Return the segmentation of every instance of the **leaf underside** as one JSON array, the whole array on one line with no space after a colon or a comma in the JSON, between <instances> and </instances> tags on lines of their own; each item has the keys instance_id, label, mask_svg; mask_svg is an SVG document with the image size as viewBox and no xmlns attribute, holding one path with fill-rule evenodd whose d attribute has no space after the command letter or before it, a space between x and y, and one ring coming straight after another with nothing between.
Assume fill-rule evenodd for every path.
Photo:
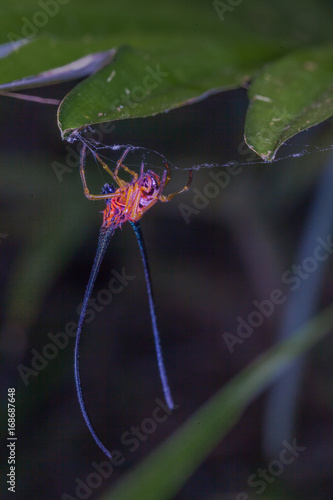
<instances>
[{"instance_id":1,"label":"leaf underside","mask_svg":"<svg viewBox=\"0 0 333 500\"><path fill-rule=\"evenodd\" d=\"M249 95L250 107L246 122L246 139L250 147L266 160L271 160L282 143L297 133L330 117L332 108L331 51L330 45L315 49L309 45L331 41L331 7L320 1L306 0L301 3L284 0L268 2L261 0L232 5L216 1L211 4L173 0L160 4L158 9L152 0L141 2L126 0L115 6L106 0L95 2L93 10L88 0L55 3L54 11L47 13L36 0L28 0L18 9L14 2L7 2L2 8L0 19L0 90L11 90L46 85L76 78L85 78L63 99L58 114L58 123L64 138L75 129L102 122L149 116L197 101L213 93L239 87L251 80ZM10 49L9 42L15 42L27 37L27 43ZM293 51L305 45L310 48L302 51Z\"/></svg>"}]
</instances>

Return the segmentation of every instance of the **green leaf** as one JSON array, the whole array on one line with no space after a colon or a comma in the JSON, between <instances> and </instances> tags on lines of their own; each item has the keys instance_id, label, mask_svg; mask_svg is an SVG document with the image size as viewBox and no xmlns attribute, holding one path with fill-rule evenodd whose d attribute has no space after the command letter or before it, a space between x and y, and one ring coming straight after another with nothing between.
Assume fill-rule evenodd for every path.
<instances>
[{"instance_id":1,"label":"green leaf","mask_svg":"<svg viewBox=\"0 0 333 500\"><path fill-rule=\"evenodd\" d=\"M15 90L24 88L41 86L81 77L91 73L102 67L103 56L100 52L104 52L106 48L112 47L109 41L95 41L82 39L70 40L62 40L46 37L42 37L20 46L17 50L0 60L0 89L4 90L6 89ZM109 63L110 55L104 54L105 61ZM82 61L82 58L91 54L87 61ZM94 59L96 60L96 66L93 65ZM72 66L66 67L73 62Z\"/></svg>"},{"instance_id":2,"label":"green leaf","mask_svg":"<svg viewBox=\"0 0 333 500\"><path fill-rule=\"evenodd\" d=\"M253 82L249 91L250 103L245 122L245 139L250 148L265 160L273 160L278 148L288 139L300 132L325 120L333 115L333 45L296 51L266 66Z\"/></svg>"},{"instance_id":3,"label":"green leaf","mask_svg":"<svg viewBox=\"0 0 333 500\"><path fill-rule=\"evenodd\" d=\"M305 38L302 28L286 32L286 26L296 22L289 4L289 11L284 2L273 2L269 6L258 0L254 4L242 6L222 15L218 2L213 3L211 12L206 6L195 3L191 11L186 11L185 3L179 2L174 7L175 18L172 22L167 14L166 19L156 18L156 25L160 29L149 32L151 38L145 33L140 44L136 41L130 45L130 40L134 39L133 33L122 41L128 46L120 49L111 65L79 84L65 99L60 107L58 123L64 137L68 136L73 129L107 121L149 116L193 102L212 93L241 86L265 63L277 57L302 41L316 39L315 30L310 29ZM165 76L152 82L146 68L154 69L160 67ZM316 9L319 17L323 16L322 35L326 32L324 14L317 5ZM310 1L302 6L308 14L314 6ZM258 11L266 16L264 25L258 17ZM280 19L280 34L276 32L276 22ZM179 25L180 21L185 14L185 21ZM155 83L159 83L156 87L150 88Z\"/></svg>"},{"instance_id":4,"label":"green leaf","mask_svg":"<svg viewBox=\"0 0 333 500\"><path fill-rule=\"evenodd\" d=\"M193 40L189 47L183 47L175 41L169 43L167 48L156 48L149 50L137 50L130 47L123 47L116 54L112 63L94 75L86 79L72 90L59 107L59 126L65 136L74 129L87 125L122 119L150 116L194 101L210 93L241 86L250 76L259 63L250 56L258 52L217 46L209 42L198 42Z\"/></svg>"},{"instance_id":5,"label":"green leaf","mask_svg":"<svg viewBox=\"0 0 333 500\"><path fill-rule=\"evenodd\" d=\"M63 66L92 53L109 50L127 45L132 48L132 59L122 51L117 60L117 79L110 85L106 85L106 79L113 73L111 68L99 75L95 75L86 87L84 82L66 100L60 112L60 121L63 132L95 122L103 121L100 114L104 114L104 121L131 116L146 116L194 101L210 93L239 86L265 63L305 43L312 43L331 39L330 9L324 1L309 0L290 2L286 0L256 0L225 8L225 2L215 1L209 4L199 1L172 0L160 4L158 10L153 0L141 2L126 0L113 7L108 0L101 0L92 7L89 0L73 0L59 4L55 2L44 7L39 0L28 0L19 5L15 2L5 2L0 17L0 42L6 43L27 37L30 42L0 59L0 82L4 89L23 88L33 84L46 85L50 80L40 78L39 74ZM115 100L121 100L126 88L131 91L142 84L146 64L138 65L146 56L152 64L162 64L170 74L170 78L165 80L153 98L153 92L146 98L137 97L135 110L131 108L129 112L109 113ZM71 74L56 73L60 81L77 76L74 70ZM94 83L98 86L95 92L104 94L100 98L91 91ZM120 72L125 85L120 89ZM99 107L97 112L92 109L95 104ZM20 84L10 85L19 79ZM133 59L138 54L137 65ZM165 99L162 93L165 84ZM124 65L129 60L131 66Z\"/></svg>"},{"instance_id":6,"label":"green leaf","mask_svg":"<svg viewBox=\"0 0 333 500\"><path fill-rule=\"evenodd\" d=\"M331 330L333 318L333 306L331 306L303 327L291 338L286 341L275 346L260 357L233 379L183 424L183 426L132 472L126 476L113 491L103 496L102 500L165 500L172 499L176 493L189 477L232 427L236 424L247 405L261 392L269 385L272 380L282 369L286 369L295 358L308 350Z\"/></svg>"}]
</instances>

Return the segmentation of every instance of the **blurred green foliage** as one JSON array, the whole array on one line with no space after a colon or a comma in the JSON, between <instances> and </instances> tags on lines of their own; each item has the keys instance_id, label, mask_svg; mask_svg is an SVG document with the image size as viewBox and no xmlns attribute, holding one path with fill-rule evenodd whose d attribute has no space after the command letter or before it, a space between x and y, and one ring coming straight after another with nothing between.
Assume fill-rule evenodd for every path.
<instances>
[{"instance_id":1,"label":"blurred green foliage","mask_svg":"<svg viewBox=\"0 0 333 500\"><path fill-rule=\"evenodd\" d=\"M189 477L232 427L236 424L247 405L269 385L271 379L282 370L287 368L293 360L305 352L326 335L331 329L333 318L333 306L330 306L310 323L300 329L292 338L277 345L268 351L239 374L198 410L162 445L149 457L120 482L113 493L102 496L102 500L171 500L177 492ZM244 493L243 500L248 495Z\"/></svg>"}]
</instances>

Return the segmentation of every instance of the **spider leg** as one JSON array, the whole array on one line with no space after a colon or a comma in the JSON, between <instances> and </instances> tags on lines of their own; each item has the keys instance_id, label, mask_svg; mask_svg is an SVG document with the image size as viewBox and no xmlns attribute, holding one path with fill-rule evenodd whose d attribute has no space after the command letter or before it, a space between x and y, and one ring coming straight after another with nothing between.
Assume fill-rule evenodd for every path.
<instances>
[{"instance_id":1,"label":"spider leg","mask_svg":"<svg viewBox=\"0 0 333 500\"><path fill-rule=\"evenodd\" d=\"M142 162L141 169L140 178L138 184L139 189L135 195L131 200L132 207L131 210L130 221L135 222L139 221L146 211L158 201L160 195L165 183L166 173L165 171L157 191L155 192L154 196L150 202L144 207L140 207L140 213L138 213L138 209L141 198L143 194L141 191L146 191L152 188L139 187L140 180L143 175L144 164ZM153 174L159 181L159 177L153 172L149 170L148 173Z\"/></svg>"},{"instance_id":2,"label":"spider leg","mask_svg":"<svg viewBox=\"0 0 333 500\"><path fill-rule=\"evenodd\" d=\"M137 178L138 183L138 187L142 188L144 177L144 169L145 165L144 165L143 161L141 162L140 173L138 179Z\"/></svg>"},{"instance_id":3,"label":"spider leg","mask_svg":"<svg viewBox=\"0 0 333 500\"><path fill-rule=\"evenodd\" d=\"M126 166L122 164L123 165L121 165L123 169L131 175L133 176L133 181L131 182L136 182L138 179L138 174L135 172L131 170Z\"/></svg>"},{"instance_id":4,"label":"spider leg","mask_svg":"<svg viewBox=\"0 0 333 500\"><path fill-rule=\"evenodd\" d=\"M135 191L133 186L129 186L129 187L126 194L126 200L125 200L123 212L127 215L132 213L133 208L133 203L135 203L135 198L137 195L137 193Z\"/></svg>"},{"instance_id":5,"label":"spider leg","mask_svg":"<svg viewBox=\"0 0 333 500\"><path fill-rule=\"evenodd\" d=\"M133 181L131 182L135 182L139 179L137 173L131 170L126 166L122 163L130 150L130 148L127 148L124 152L120 159L118 161L115 169L113 173L108 166L103 162L99 156L95 153L95 157L96 157L103 167L112 177L119 186L120 187L126 187L127 183L119 178L118 174L119 170L120 166L121 167L133 177Z\"/></svg>"},{"instance_id":6,"label":"spider leg","mask_svg":"<svg viewBox=\"0 0 333 500\"><path fill-rule=\"evenodd\" d=\"M165 162L164 163L164 164L166 168L167 173L166 180L164 185L167 185L169 182L171 178L171 174L169 165Z\"/></svg>"},{"instance_id":7,"label":"spider leg","mask_svg":"<svg viewBox=\"0 0 333 500\"><path fill-rule=\"evenodd\" d=\"M157 196L159 200L161 195L162 197L162 192L165 186L169 181L170 179L170 175L169 177L170 171L168 170L167 172L166 169L163 173L159 187L159 189L157 195Z\"/></svg>"},{"instance_id":8,"label":"spider leg","mask_svg":"<svg viewBox=\"0 0 333 500\"><path fill-rule=\"evenodd\" d=\"M118 185L118 186L122 188L126 187L126 183L118 177L118 170L116 169L119 169L118 164L120 160L120 162L122 161L127 150L126 150L124 154L122 155L121 159L117 162L117 166L114 173L111 170L102 160L97 154L98 153L94 153L95 158L99 161L102 166L109 174Z\"/></svg>"},{"instance_id":9,"label":"spider leg","mask_svg":"<svg viewBox=\"0 0 333 500\"><path fill-rule=\"evenodd\" d=\"M131 148L129 146L124 152L120 159L118 161L115 169L114 172L115 177L118 177L118 173L120 166L122 166L124 167L124 165L122 165L122 163L127 155Z\"/></svg>"},{"instance_id":10,"label":"spider leg","mask_svg":"<svg viewBox=\"0 0 333 500\"><path fill-rule=\"evenodd\" d=\"M138 206L140 202L141 196L141 192L139 191L136 192L138 193L134 193L133 191L133 197L130 202L131 202L131 207L130 220L132 221L136 221L140 219L145 212L149 207L145 207L145 208L140 214L136 216L138 210Z\"/></svg>"},{"instance_id":11,"label":"spider leg","mask_svg":"<svg viewBox=\"0 0 333 500\"><path fill-rule=\"evenodd\" d=\"M90 200L96 200L109 199L120 195L116 192L114 193L107 194L101 195L94 195L90 194L87 184L85 176L84 160L85 158L86 148L86 144L84 144L81 151L80 172L80 176L82 181L84 193L86 197Z\"/></svg>"},{"instance_id":12,"label":"spider leg","mask_svg":"<svg viewBox=\"0 0 333 500\"><path fill-rule=\"evenodd\" d=\"M192 170L189 170L189 179L187 185L185 186L181 189L175 192L168 195L166 195L160 194L159 197L160 201L164 202L168 202L169 201L175 196L184 192L188 190L192 181L193 173L192 175Z\"/></svg>"}]
</instances>

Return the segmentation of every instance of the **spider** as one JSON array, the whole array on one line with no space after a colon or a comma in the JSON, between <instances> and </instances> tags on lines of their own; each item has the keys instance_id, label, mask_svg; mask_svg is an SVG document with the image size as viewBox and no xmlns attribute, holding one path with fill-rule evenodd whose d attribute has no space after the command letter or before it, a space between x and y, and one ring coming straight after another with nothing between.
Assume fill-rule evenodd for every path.
<instances>
[{"instance_id":1,"label":"spider","mask_svg":"<svg viewBox=\"0 0 333 500\"><path fill-rule=\"evenodd\" d=\"M164 188L169 182L171 178L170 169L166 161L164 164L166 168L161 178L152 170L144 171L144 164L142 161L139 175L123 164L124 161L131 148L126 149L117 163L114 172L108 167L95 152L94 157L99 161L102 166L111 176L118 188L105 184L101 195L94 195L90 194L85 178L84 159L86 152L86 145L84 144L82 149L81 156L80 174L82 181L85 196L90 200L107 200L107 205L104 211L103 222L102 227L106 228L112 226L115 228L121 226L125 221L135 222L139 221L146 211L154 205L159 200L162 202L168 202L176 196L188 190L192 180L192 170L189 171L189 179L187 185L175 192L168 195L163 195L162 192ZM133 177L132 182L126 182L117 175L121 166L122 168Z\"/></svg>"},{"instance_id":2,"label":"spider","mask_svg":"<svg viewBox=\"0 0 333 500\"><path fill-rule=\"evenodd\" d=\"M178 191L167 195L161 193L170 180L171 176L169 166L164 161L165 169L161 178L153 170L144 171L144 165L142 161L139 175L122 164L131 148L126 149L117 163L114 172L109 168L95 152L93 154L105 170L109 173L117 187L105 183L100 195L90 195L85 176L84 160L86 153L86 144L84 144L81 151L80 174L85 196L90 200L106 200L106 207L103 213L103 223L101 227L97 251L85 293L77 329L74 356L74 371L77 394L81 411L92 436L97 444L106 455L111 459L111 454L103 444L97 434L88 416L83 396L82 389L79 364L81 335L86 311L99 269L108 244L116 228L120 227L124 222L129 221L135 232L139 246L143 263L147 289L152 326L159 371L165 398L170 410L174 407L164 364L155 310L149 265L139 220L157 201L168 202L175 196L188 190L192 180L192 171L189 171L189 179L187 185ZM126 182L120 178L118 174L121 167L132 176L131 182Z\"/></svg>"}]
</instances>

